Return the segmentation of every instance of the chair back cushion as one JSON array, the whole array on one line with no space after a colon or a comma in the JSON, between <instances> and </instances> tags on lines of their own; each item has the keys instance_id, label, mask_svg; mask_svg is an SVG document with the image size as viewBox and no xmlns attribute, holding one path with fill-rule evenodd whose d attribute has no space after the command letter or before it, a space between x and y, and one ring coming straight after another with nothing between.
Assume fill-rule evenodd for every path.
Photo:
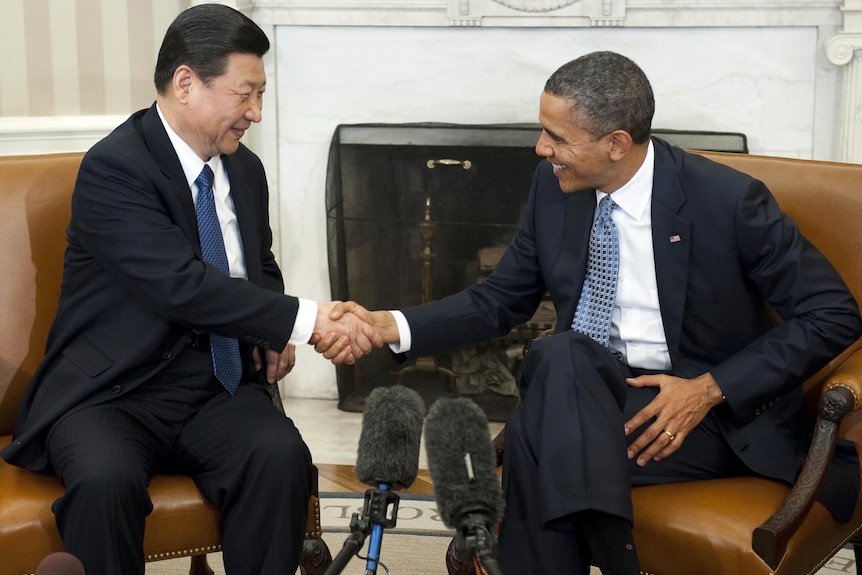
<instances>
[{"instance_id":1,"label":"chair back cushion","mask_svg":"<svg viewBox=\"0 0 862 575\"><path fill-rule=\"evenodd\" d=\"M11 434L24 391L43 357L48 333L57 310L61 283L72 192L83 153L70 153L30 156L0 157L0 308L2 315L0 322L0 436Z\"/></svg>"},{"instance_id":2,"label":"chair back cushion","mask_svg":"<svg viewBox=\"0 0 862 575\"><path fill-rule=\"evenodd\" d=\"M795 221L804 235L830 260L844 280L857 301L862 303L862 236L859 231L862 220L862 165L738 154L703 152L704 156L732 167L763 181L776 198L782 210ZM849 355L850 351L862 345L861 339L846 352L831 362L805 383L807 408L812 421L816 415L824 376Z\"/></svg>"},{"instance_id":3,"label":"chair back cushion","mask_svg":"<svg viewBox=\"0 0 862 575\"><path fill-rule=\"evenodd\" d=\"M735 168L764 182L776 198L782 210L796 222L803 234L822 251L843 277L857 301L862 302L862 266L859 261L862 254L862 236L859 232L862 215L862 165L737 154L702 153L707 157Z\"/></svg>"}]
</instances>

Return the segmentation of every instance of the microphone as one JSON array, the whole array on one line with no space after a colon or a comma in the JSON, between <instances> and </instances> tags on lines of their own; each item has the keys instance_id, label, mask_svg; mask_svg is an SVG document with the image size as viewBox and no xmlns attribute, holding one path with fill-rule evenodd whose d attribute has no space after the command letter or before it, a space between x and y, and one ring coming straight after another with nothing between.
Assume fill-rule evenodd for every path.
<instances>
[{"instance_id":1,"label":"microphone","mask_svg":"<svg viewBox=\"0 0 862 575\"><path fill-rule=\"evenodd\" d=\"M502 492L496 470L496 455L492 444L486 414L469 398L444 398L437 399L430 409L425 425L425 447L438 511L445 525L456 530L457 547L465 552L468 558L474 558L490 575L503 575L496 561L497 543L495 525L502 518L503 504Z\"/></svg>"},{"instance_id":2,"label":"microphone","mask_svg":"<svg viewBox=\"0 0 862 575\"><path fill-rule=\"evenodd\" d=\"M39 563L35 571L34 575L85 575L85 571L83 565L80 560L73 555L66 552L56 552L48 555Z\"/></svg>"},{"instance_id":3,"label":"microphone","mask_svg":"<svg viewBox=\"0 0 862 575\"><path fill-rule=\"evenodd\" d=\"M369 551L366 560L366 575L376 574L384 528L391 528L396 526L399 497L394 491L411 486L418 474L420 444L425 408L424 400L412 389L399 385L376 388L369 394L365 405L357 453L356 476L360 481L373 487L366 491L362 515L353 513L350 524L351 532L340 551L323 575L335 575L341 572L350 560L361 548L370 532Z\"/></svg>"}]
</instances>

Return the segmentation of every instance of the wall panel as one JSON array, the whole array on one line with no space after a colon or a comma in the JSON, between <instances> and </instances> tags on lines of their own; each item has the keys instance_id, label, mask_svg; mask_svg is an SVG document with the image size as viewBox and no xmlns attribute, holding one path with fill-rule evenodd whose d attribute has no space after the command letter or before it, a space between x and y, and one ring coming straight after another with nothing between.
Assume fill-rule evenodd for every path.
<instances>
[{"instance_id":1,"label":"wall panel","mask_svg":"<svg viewBox=\"0 0 862 575\"><path fill-rule=\"evenodd\" d=\"M0 57L4 63L0 71L0 117L18 117L124 115L150 104L154 98L152 74L160 42L168 25L178 13L190 5L190 0L4 0L0 6Z\"/></svg>"}]
</instances>

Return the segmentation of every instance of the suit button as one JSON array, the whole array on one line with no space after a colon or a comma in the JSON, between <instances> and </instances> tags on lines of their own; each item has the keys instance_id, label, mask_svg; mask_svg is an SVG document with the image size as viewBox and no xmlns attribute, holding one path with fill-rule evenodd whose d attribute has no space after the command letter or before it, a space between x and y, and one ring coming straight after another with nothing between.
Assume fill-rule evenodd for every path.
<instances>
[{"instance_id":1,"label":"suit button","mask_svg":"<svg viewBox=\"0 0 862 575\"><path fill-rule=\"evenodd\" d=\"M118 384L113 386L111 391L115 394L120 394L118 393L122 392L122 386Z\"/></svg>"},{"instance_id":2,"label":"suit button","mask_svg":"<svg viewBox=\"0 0 862 575\"><path fill-rule=\"evenodd\" d=\"M163 351L162 358L163 360L167 360L171 359L172 355L172 352L170 351L165 351L164 353Z\"/></svg>"}]
</instances>

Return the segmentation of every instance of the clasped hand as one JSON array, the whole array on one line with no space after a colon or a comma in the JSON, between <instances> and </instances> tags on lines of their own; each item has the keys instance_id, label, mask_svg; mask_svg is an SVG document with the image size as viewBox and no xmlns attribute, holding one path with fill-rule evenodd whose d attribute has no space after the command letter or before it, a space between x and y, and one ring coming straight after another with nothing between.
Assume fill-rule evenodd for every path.
<instances>
[{"instance_id":1,"label":"clasped hand","mask_svg":"<svg viewBox=\"0 0 862 575\"><path fill-rule=\"evenodd\" d=\"M343 302L336 301L319 307L318 318L321 327L315 326L315 333L309 343L315 346L315 350L337 365L342 363L350 365L367 353L371 351L371 346L380 347L385 343L396 343L400 340L398 330L393 314L384 310L370 311L353 301ZM326 325L338 325L342 322L355 320L360 323L360 330L370 344L368 347L356 346L351 339L335 329L325 330ZM326 318L321 318L321 314L325 314Z\"/></svg>"},{"instance_id":2,"label":"clasped hand","mask_svg":"<svg viewBox=\"0 0 862 575\"><path fill-rule=\"evenodd\" d=\"M309 342L326 358L336 365L344 364L351 365L375 347L382 347L384 340L375 327L375 320L373 314L360 305L350 302L333 301L319 304L313 334Z\"/></svg>"},{"instance_id":3,"label":"clasped hand","mask_svg":"<svg viewBox=\"0 0 862 575\"><path fill-rule=\"evenodd\" d=\"M627 384L633 387L657 387L661 390L654 399L625 424L625 432L627 436L633 433L646 424L651 421L629 446L628 453L629 460L635 458L638 466L645 466L650 460L659 461L668 457L679 449L688 435L706 416L711 408L724 400L721 391L711 374L707 373L690 380L664 374L646 375L626 379Z\"/></svg>"}]
</instances>

